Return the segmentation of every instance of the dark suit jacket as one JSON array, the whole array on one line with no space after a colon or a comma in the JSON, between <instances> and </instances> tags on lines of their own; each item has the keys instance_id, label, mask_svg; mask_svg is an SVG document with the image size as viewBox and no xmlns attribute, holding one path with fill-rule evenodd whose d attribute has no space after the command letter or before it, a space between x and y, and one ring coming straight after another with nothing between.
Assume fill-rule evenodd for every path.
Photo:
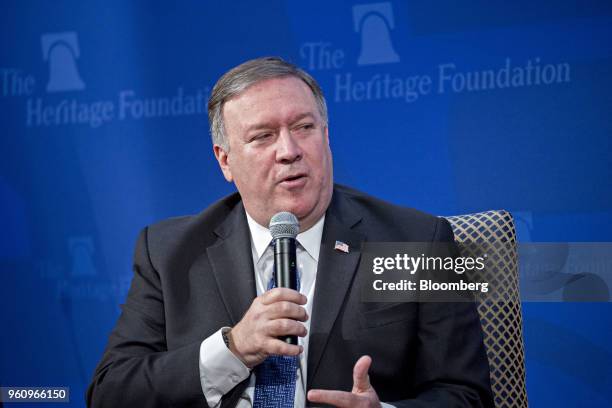
<instances>
[{"instance_id":1,"label":"dark suit jacket","mask_svg":"<svg viewBox=\"0 0 612 408\"><path fill-rule=\"evenodd\" d=\"M307 388L352 390L352 366L361 355L368 354L374 359L369 376L381 400L402 407L418 407L493 406L489 381L489 369L475 306L471 303L366 303L360 301L359 288L362 277L357 271L360 260L360 244L365 241L453 241L453 233L447 221L415 210L397 207L348 188L336 185L326 217L322 239L310 333ZM139 236L135 252L134 275L128 297L87 393L88 405L94 407L207 407L199 376L199 349L202 341L223 326L233 326L240 320L256 295L249 232L243 205L237 193L217 202L198 215L166 220L144 229ZM222 407L233 407L247 384L246 379L223 398ZM334 250L335 240L347 243L351 250L347 253Z\"/></svg>"}]
</instances>

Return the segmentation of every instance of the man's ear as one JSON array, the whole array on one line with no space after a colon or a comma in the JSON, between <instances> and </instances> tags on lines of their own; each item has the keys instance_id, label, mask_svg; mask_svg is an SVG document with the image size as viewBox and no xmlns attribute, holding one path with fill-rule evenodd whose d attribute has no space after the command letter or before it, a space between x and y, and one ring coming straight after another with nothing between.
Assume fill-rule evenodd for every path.
<instances>
[{"instance_id":1,"label":"man's ear","mask_svg":"<svg viewBox=\"0 0 612 408\"><path fill-rule=\"evenodd\" d=\"M233 182L233 179L230 166L228 160L228 153L222 146L215 144L213 146L213 151L225 178L229 182Z\"/></svg>"}]
</instances>

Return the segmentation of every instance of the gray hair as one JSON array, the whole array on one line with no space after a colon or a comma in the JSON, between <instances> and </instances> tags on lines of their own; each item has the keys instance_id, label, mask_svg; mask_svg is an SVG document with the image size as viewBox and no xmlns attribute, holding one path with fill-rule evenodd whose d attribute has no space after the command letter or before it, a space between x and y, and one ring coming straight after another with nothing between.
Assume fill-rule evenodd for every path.
<instances>
[{"instance_id":1,"label":"gray hair","mask_svg":"<svg viewBox=\"0 0 612 408\"><path fill-rule=\"evenodd\" d=\"M226 135L223 117L223 108L225 103L232 98L239 95L252 85L262 81L275 78L292 76L302 80L309 87L312 92L325 126L328 122L327 108L325 99L322 90L313 77L297 66L277 57L264 57L247 61L226 72L217 82L213 88L208 104L208 116L213 144L219 145L226 150L229 150L229 142Z\"/></svg>"}]
</instances>

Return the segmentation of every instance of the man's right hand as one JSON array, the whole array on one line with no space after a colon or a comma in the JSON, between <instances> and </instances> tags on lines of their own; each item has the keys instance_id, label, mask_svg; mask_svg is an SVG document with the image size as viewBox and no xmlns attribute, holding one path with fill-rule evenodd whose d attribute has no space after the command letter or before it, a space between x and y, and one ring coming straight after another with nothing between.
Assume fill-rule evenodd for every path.
<instances>
[{"instance_id":1,"label":"man's right hand","mask_svg":"<svg viewBox=\"0 0 612 408\"><path fill-rule=\"evenodd\" d=\"M240 322L229 331L230 349L247 367L252 368L264 361L270 355L278 355L295 356L300 354L303 350L302 346L288 344L277 338L282 336L293 335L304 337L308 332L302 323L308 320L307 312L302 306L306 304L307 300L305 296L294 290L286 288L274 288L256 297Z\"/></svg>"}]
</instances>

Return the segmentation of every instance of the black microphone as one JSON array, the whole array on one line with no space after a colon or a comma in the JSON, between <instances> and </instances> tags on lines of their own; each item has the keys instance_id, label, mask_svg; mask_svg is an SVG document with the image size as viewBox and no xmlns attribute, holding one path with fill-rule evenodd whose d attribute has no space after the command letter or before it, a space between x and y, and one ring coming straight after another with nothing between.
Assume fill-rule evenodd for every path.
<instances>
[{"instance_id":1,"label":"black microphone","mask_svg":"<svg viewBox=\"0 0 612 408\"><path fill-rule=\"evenodd\" d=\"M279 212L272 217L270 221L269 227L274 243L274 269L276 286L297 290L296 253L296 237L299 231L299 222L296 216L289 212ZM297 336L293 335L279 337L281 340L289 344L298 345Z\"/></svg>"}]
</instances>

